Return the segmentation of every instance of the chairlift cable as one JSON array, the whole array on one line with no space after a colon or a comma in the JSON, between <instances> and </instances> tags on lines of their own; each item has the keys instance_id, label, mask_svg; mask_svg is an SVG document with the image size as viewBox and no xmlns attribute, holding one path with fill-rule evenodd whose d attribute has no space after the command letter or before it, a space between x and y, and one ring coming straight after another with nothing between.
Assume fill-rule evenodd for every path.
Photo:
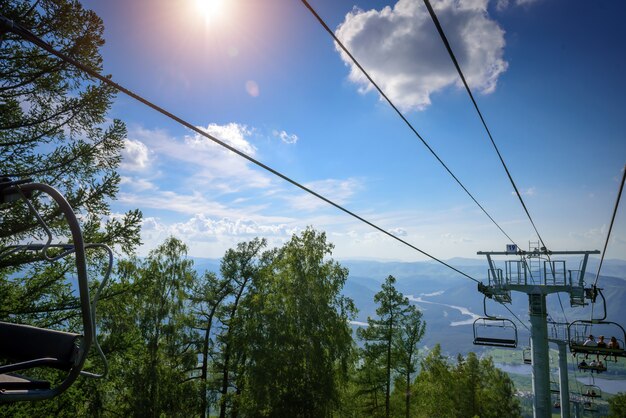
<instances>
[{"instance_id":1,"label":"chairlift cable","mask_svg":"<svg viewBox=\"0 0 626 418\"><path fill-rule=\"evenodd\" d=\"M454 53L453 52L441 25L429 1L430 0L423 0L442 40L451 58L470 98L488 135L506 173L510 182L513 187L515 192L543 247L547 249L547 247L536 226L523 199L495 142L492 135L480 110L462 71Z\"/></svg>"},{"instance_id":2,"label":"chairlift cable","mask_svg":"<svg viewBox=\"0 0 626 418\"><path fill-rule=\"evenodd\" d=\"M232 146L211 135L180 117L170 112L113 81L110 77L105 76L63 53L57 50L40 38L19 24L0 15L0 26L4 26L13 32L62 60L71 64L83 71L92 77L110 86L191 130L267 171L349 215L397 241L469 279L479 283L480 281L432 255L420 249L414 245L371 222L287 176Z\"/></svg>"},{"instance_id":3,"label":"chairlift cable","mask_svg":"<svg viewBox=\"0 0 626 418\"><path fill-rule=\"evenodd\" d=\"M621 198L622 193L626 179L626 164L623 169L623 174L618 194L616 200L609 228L604 246L596 275L596 278L594 283L594 287L596 287L600 276L600 272L606 252L614 222L619 205Z\"/></svg>"},{"instance_id":4,"label":"chairlift cable","mask_svg":"<svg viewBox=\"0 0 626 418\"><path fill-rule=\"evenodd\" d=\"M608 230L606 239L602 253L593 287L596 290L600 275L601 269L611 234L614 222L619 205L626 178L626 164L623 169L623 174L611 219L610 225ZM593 316L595 304L595 300L593 300L591 305L591 309L590 320L593 320Z\"/></svg>"},{"instance_id":5,"label":"chairlift cable","mask_svg":"<svg viewBox=\"0 0 626 418\"><path fill-rule=\"evenodd\" d=\"M301 0L304 5L311 13L336 43L349 57L362 73L381 95L409 128L430 152L466 193L478 206L483 212L512 243L519 247L515 242L501 227L476 199L425 140L386 94L344 44L338 38L333 31L323 19L310 4L307 0ZM523 325L528 329L528 326L503 303L499 302Z\"/></svg>"},{"instance_id":6,"label":"chairlift cable","mask_svg":"<svg viewBox=\"0 0 626 418\"><path fill-rule=\"evenodd\" d=\"M348 49L338 38L323 19L309 3L307 0L301 0L304 5L318 21L336 43L349 57L362 73L408 127L457 183L483 212L509 240L510 242L515 244L515 242L503 229L484 208L470 192L426 141L386 94Z\"/></svg>"}]
</instances>

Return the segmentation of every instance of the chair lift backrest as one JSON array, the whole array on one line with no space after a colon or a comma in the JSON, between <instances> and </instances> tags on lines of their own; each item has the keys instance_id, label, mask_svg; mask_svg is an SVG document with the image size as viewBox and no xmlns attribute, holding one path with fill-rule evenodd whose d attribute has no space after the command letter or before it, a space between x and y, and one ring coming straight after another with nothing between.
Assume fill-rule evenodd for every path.
<instances>
[{"instance_id":1,"label":"chair lift backrest","mask_svg":"<svg viewBox=\"0 0 626 418\"><path fill-rule=\"evenodd\" d=\"M482 317L475 320L473 324L474 341L473 342L475 345L490 346L506 348L513 348L517 347L517 329L514 323L510 320L506 318L488 317ZM512 335L509 331L508 335L499 337L495 337L492 335L485 335L483 329L495 326L512 330Z\"/></svg>"},{"instance_id":2,"label":"chair lift backrest","mask_svg":"<svg viewBox=\"0 0 626 418\"><path fill-rule=\"evenodd\" d=\"M45 385L41 385L42 389L24 390L0 390L0 402L45 399L56 396L70 387L80 374L95 334L88 286L85 247L81 229L73 210L65 198L55 189L48 185L39 183L17 184L17 182L7 188L6 181L0 192L3 197L18 194L25 198L27 194L37 191L45 193L55 201L68 224L72 239L77 273L83 332L82 337L75 334L43 329L17 324L1 323L3 342L0 352L5 349L4 356L18 362L0 367L0 377L4 376L6 381L15 381L15 377L6 373L43 366L49 366L69 370L65 378L57 387L47 389ZM6 344L7 341L17 342L16 338L26 338L29 344L19 353L18 344ZM37 218L41 220L37 213Z\"/></svg>"}]
</instances>

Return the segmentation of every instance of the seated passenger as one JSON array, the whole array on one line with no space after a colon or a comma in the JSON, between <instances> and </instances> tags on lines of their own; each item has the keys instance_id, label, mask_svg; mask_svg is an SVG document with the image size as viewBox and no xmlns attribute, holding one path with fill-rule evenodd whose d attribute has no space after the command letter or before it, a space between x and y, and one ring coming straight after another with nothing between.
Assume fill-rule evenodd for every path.
<instances>
[{"instance_id":1,"label":"seated passenger","mask_svg":"<svg viewBox=\"0 0 626 418\"><path fill-rule=\"evenodd\" d=\"M615 336L612 336L609 342L607 347L608 349L612 349L619 350L620 348L619 344L617 341ZM614 357L614 361L617 362L617 356L615 353ZM606 356L605 359L606 361Z\"/></svg>"},{"instance_id":2,"label":"seated passenger","mask_svg":"<svg viewBox=\"0 0 626 418\"><path fill-rule=\"evenodd\" d=\"M583 346L594 347L598 346L597 345L597 344L593 336L593 335L590 334L583 344Z\"/></svg>"},{"instance_id":3,"label":"seated passenger","mask_svg":"<svg viewBox=\"0 0 626 418\"><path fill-rule=\"evenodd\" d=\"M599 335L599 339L597 343L597 347L600 348L607 348L607 345L605 341L604 340L604 336L601 335L600 337Z\"/></svg>"}]
</instances>

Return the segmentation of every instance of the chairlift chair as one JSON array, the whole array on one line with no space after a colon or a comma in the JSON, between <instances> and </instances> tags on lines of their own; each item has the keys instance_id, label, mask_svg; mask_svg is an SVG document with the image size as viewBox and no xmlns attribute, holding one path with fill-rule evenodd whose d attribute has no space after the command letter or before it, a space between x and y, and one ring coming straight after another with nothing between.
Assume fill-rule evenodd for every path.
<instances>
[{"instance_id":1,"label":"chairlift chair","mask_svg":"<svg viewBox=\"0 0 626 418\"><path fill-rule=\"evenodd\" d=\"M559 385L555 380L551 380L550 383L550 389L551 393L560 393L560 389Z\"/></svg>"},{"instance_id":2,"label":"chairlift chair","mask_svg":"<svg viewBox=\"0 0 626 418\"><path fill-rule=\"evenodd\" d=\"M606 364L604 362L603 364L601 360L595 361L597 360L593 360L588 363L587 362L587 361L583 359L582 361L578 363L578 369L582 371L588 371L592 373L595 371L598 374L607 370Z\"/></svg>"},{"instance_id":3,"label":"chairlift chair","mask_svg":"<svg viewBox=\"0 0 626 418\"><path fill-rule=\"evenodd\" d=\"M473 324L474 345L489 346L504 348L517 348L517 328L511 319L494 317L482 317L475 320Z\"/></svg>"},{"instance_id":4,"label":"chairlift chair","mask_svg":"<svg viewBox=\"0 0 626 418\"><path fill-rule=\"evenodd\" d=\"M531 365L532 363L532 357L531 348L529 347L527 347L523 349L522 353L523 363L526 364Z\"/></svg>"},{"instance_id":5,"label":"chairlift chair","mask_svg":"<svg viewBox=\"0 0 626 418\"><path fill-rule=\"evenodd\" d=\"M602 398L602 393L601 388L595 385L584 385L583 388L581 395L586 398Z\"/></svg>"},{"instance_id":6,"label":"chairlift chair","mask_svg":"<svg viewBox=\"0 0 626 418\"><path fill-rule=\"evenodd\" d=\"M626 351L624 345L626 338L626 332L622 326L615 322L600 320L577 320L569 324L568 329L568 340L571 353L590 355L603 356L607 359L612 356L616 361L618 357L626 357ZM614 336L618 346L617 348L609 348L610 336L606 347L599 347L596 345L585 345L585 339L592 333L593 327L602 327L606 328L609 327L613 330L604 334Z\"/></svg>"},{"instance_id":7,"label":"chairlift chair","mask_svg":"<svg viewBox=\"0 0 626 418\"><path fill-rule=\"evenodd\" d=\"M44 259L54 261L73 253L77 276L82 324L82 334L35 327L28 325L0 321L0 358L4 364L0 368L0 403L5 402L38 400L51 398L60 394L70 387L80 374L92 377L103 377L107 370L106 360L95 338L95 310L97 299L109 276L112 264L112 251L103 244L85 244L79 223L69 203L58 191L49 185L24 181L14 181L4 178L0 182L0 202L5 203L15 201L21 198L25 200L28 206L48 235L48 242L43 245L18 245L5 248L0 252L0 258L19 252L35 251ZM27 196L34 192L40 192L46 194L57 204L60 211L64 216L71 233L72 244L51 244L52 234L43 220L29 201ZM93 300L90 301L85 250L90 247L103 247L109 252L109 263L108 270ZM96 346L97 350L103 361L105 372L99 375L82 370L92 344ZM61 382L54 386L50 382L29 377L34 370L44 368L58 369L67 372ZM60 249L61 254L54 257L48 257L50 247Z\"/></svg>"}]
</instances>

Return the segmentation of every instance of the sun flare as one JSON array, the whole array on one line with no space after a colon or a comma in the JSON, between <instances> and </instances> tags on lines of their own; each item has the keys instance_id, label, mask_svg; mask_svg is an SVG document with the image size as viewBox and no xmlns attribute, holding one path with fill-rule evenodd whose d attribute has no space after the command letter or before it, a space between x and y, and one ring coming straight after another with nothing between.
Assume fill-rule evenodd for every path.
<instances>
[{"instance_id":1,"label":"sun flare","mask_svg":"<svg viewBox=\"0 0 626 418\"><path fill-rule=\"evenodd\" d=\"M196 10L204 19L206 23L210 23L218 19L224 11L224 7L226 0L195 0Z\"/></svg>"}]
</instances>

